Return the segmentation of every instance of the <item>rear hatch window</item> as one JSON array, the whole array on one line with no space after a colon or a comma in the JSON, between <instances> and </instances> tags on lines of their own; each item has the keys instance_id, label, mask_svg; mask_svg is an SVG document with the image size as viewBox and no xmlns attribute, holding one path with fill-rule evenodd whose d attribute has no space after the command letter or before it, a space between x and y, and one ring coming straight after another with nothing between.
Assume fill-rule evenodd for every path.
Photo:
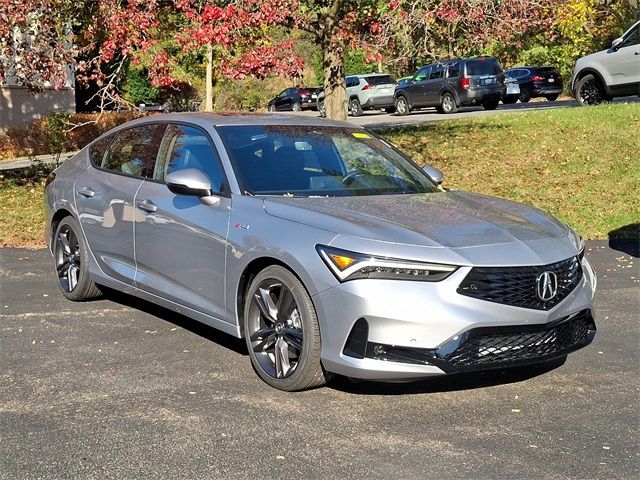
<instances>
[{"instance_id":1,"label":"rear hatch window","mask_svg":"<svg viewBox=\"0 0 640 480\"><path fill-rule=\"evenodd\" d=\"M395 79L389 75L381 75L377 76L373 76L365 77L366 82L372 86L385 85L390 85L396 83Z\"/></svg>"},{"instance_id":2,"label":"rear hatch window","mask_svg":"<svg viewBox=\"0 0 640 480\"><path fill-rule=\"evenodd\" d=\"M468 61L466 65L466 74L469 76L492 75L497 75L502 73L502 69L500 65L497 60L491 58L484 60L476 60Z\"/></svg>"}]
</instances>

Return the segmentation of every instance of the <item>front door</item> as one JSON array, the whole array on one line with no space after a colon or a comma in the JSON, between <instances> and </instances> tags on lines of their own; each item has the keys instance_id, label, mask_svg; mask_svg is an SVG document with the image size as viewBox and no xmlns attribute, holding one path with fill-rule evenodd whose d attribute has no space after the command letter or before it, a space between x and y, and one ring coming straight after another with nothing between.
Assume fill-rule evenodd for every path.
<instances>
[{"instance_id":1,"label":"front door","mask_svg":"<svg viewBox=\"0 0 640 480\"><path fill-rule=\"evenodd\" d=\"M612 79L612 86L620 88L628 87L630 94L639 94L638 85L640 82L640 25L633 30L627 33L619 47L616 51L611 50L607 57L607 67Z\"/></svg>"},{"instance_id":2,"label":"front door","mask_svg":"<svg viewBox=\"0 0 640 480\"><path fill-rule=\"evenodd\" d=\"M412 107L416 108L421 107L426 105L426 100L425 91L429 78L431 67L427 66L419 70L413 78L410 85L406 89L409 95L409 101Z\"/></svg>"},{"instance_id":3,"label":"front door","mask_svg":"<svg viewBox=\"0 0 640 480\"><path fill-rule=\"evenodd\" d=\"M139 215L134 206L134 198L145 177L153 173L153 167L163 133L164 125L150 124L125 130L96 142L90 147L91 167L76 181L75 196L79 219L90 247L101 269L110 276L129 284L133 284L135 273L134 246L134 222Z\"/></svg>"},{"instance_id":4,"label":"front door","mask_svg":"<svg viewBox=\"0 0 640 480\"><path fill-rule=\"evenodd\" d=\"M135 231L136 259L137 263L136 286L142 289L221 320L225 320L225 257L231 202L226 181L218 155L207 134L198 128L186 125L170 124L167 129L158 159L153 180L144 182L135 198L138 212ZM220 202L213 206L205 205L196 197L171 193L163 181L168 173L187 168L195 168L205 173L210 180L214 191L220 193Z\"/></svg>"}]
</instances>

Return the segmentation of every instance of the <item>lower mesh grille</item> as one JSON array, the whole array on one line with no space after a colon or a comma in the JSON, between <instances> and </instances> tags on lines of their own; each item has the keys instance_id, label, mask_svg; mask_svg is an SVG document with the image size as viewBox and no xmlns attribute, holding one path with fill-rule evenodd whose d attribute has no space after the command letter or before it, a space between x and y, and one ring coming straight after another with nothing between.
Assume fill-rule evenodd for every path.
<instances>
[{"instance_id":1,"label":"lower mesh grille","mask_svg":"<svg viewBox=\"0 0 640 480\"><path fill-rule=\"evenodd\" d=\"M478 367L499 365L525 361L542 357L547 357L584 346L589 343L589 331L595 328L591 317L587 310L574 317L545 328L539 328L529 331L493 332L489 329L476 329L469 332L466 340L445 359L452 365L463 368L470 366Z\"/></svg>"},{"instance_id":2,"label":"lower mesh grille","mask_svg":"<svg viewBox=\"0 0 640 480\"><path fill-rule=\"evenodd\" d=\"M501 327L482 327L469 330L457 336L435 349L422 349L380 344L369 342L367 346L366 357L395 362L437 366L444 371L449 373L466 371L491 369L538 363L557 358L588 345L595 336L596 328L591 311L587 309L573 315L565 317L544 325L521 325Z\"/></svg>"}]
</instances>

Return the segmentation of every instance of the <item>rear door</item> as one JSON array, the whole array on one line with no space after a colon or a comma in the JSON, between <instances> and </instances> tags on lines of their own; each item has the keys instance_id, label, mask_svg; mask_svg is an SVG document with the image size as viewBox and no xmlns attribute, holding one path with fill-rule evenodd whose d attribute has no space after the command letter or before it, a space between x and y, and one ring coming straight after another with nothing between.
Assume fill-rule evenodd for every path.
<instances>
[{"instance_id":1,"label":"rear door","mask_svg":"<svg viewBox=\"0 0 640 480\"><path fill-rule=\"evenodd\" d=\"M430 72L428 81L425 82L424 89L425 103L430 106L434 106L440 104L440 95L443 84L444 65L440 64L432 65Z\"/></svg>"},{"instance_id":2,"label":"rear door","mask_svg":"<svg viewBox=\"0 0 640 480\"><path fill-rule=\"evenodd\" d=\"M75 196L79 219L90 247L100 268L108 275L129 284L133 284L135 275L134 242L134 223L139 215L134 206L134 198L145 177L152 174L153 167L165 126L157 124L149 124L124 130L115 135L100 140L90 147L90 152L92 167L76 181Z\"/></svg>"},{"instance_id":3,"label":"rear door","mask_svg":"<svg viewBox=\"0 0 640 480\"><path fill-rule=\"evenodd\" d=\"M179 124L170 124L167 129L160 151L153 179L144 182L136 197L136 219L135 238L137 269L135 281L139 288L221 320L225 320L225 257L231 202L226 180L218 154L207 133L194 126ZM212 206L203 204L197 197L171 193L165 183L166 174L187 168L195 168L206 174L219 198L219 203Z\"/></svg>"}]
</instances>

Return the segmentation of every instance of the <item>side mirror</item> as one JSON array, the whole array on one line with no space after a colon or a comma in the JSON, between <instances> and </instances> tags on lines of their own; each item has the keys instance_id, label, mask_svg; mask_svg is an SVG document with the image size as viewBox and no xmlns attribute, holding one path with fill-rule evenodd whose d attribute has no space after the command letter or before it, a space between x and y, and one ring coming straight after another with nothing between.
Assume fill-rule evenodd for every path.
<instances>
[{"instance_id":1,"label":"side mirror","mask_svg":"<svg viewBox=\"0 0 640 480\"><path fill-rule=\"evenodd\" d=\"M207 197L212 195L212 187L210 181L204 173L197 169L191 168L176 171L167 175L165 179L167 185L170 191L176 194L188 195L202 198Z\"/></svg>"},{"instance_id":2,"label":"side mirror","mask_svg":"<svg viewBox=\"0 0 640 480\"><path fill-rule=\"evenodd\" d=\"M423 169L423 170L437 185L441 185L443 183L444 177L444 173L439 169L430 165L426 165Z\"/></svg>"},{"instance_id":3,"label":"side mirror","mask_svg":"<svg viewBox=\"0 0 640 480\"><path fill-rule=\"evenodd\" d=\"M622 43L623 39L621 38L617 38L612 42L611 47L612 50L617 51L620 47Z\"/></svg>"}]
</instances>

